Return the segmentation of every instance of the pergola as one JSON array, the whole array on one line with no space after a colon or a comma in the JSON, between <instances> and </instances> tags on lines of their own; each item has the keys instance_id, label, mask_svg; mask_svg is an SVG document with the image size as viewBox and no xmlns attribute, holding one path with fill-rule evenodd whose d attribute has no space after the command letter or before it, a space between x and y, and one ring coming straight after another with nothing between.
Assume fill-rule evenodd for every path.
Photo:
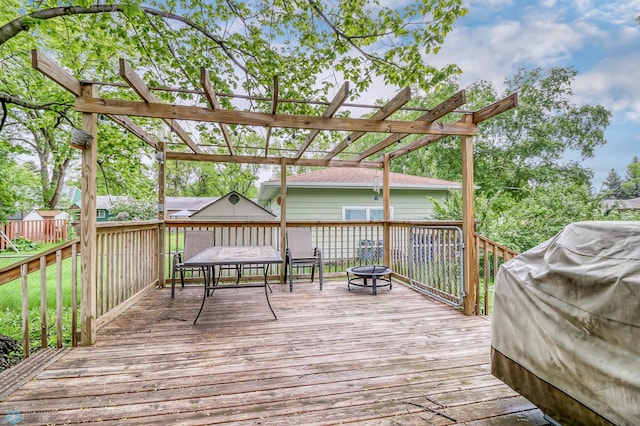
<instances>
[{"instance_id":1,"label":"pergola","mask_svg":"<svg viewBox=\"0 0 640 426\"><path fill-rule=\"evenodd\" d=\"M377 110L368 118L347 118L335 116L341 108L355 105L346 103L349 96L349 85L344 83L321 116L278 114L278 105L287 102L314 103L308 100L293 101L279 98L277 79L274 79L270 113L223 109L205 69L201 69L200 88L190 91L193 95L205 98L209 106L203 107L162 103L154 93L154 88L149 87L125 60L121 59L119 73L128 86L135 91L141 100L106 99L98 96L98 87L107 83L79 80L37 50L32 52L32 66L75 96L75 111L82 113L82 128L84 137L72 138L72 145L82 149L82 200L81 223L82 301L82 344L95 343L96 316L93 290L96 286L96 184L98 137L98 116L103 114L157 150L159 159L159 205L165 206L165 160L194 161L272 165L281 166L281 233L286 232L286 166L338 167L365 167L382 169L384 221L390 221L389 176L390 161L450 136L461 137L463 220L463 242L464 288L467 295L473 295L474 242L473 215L474 210L473 139L479 123L517 106L517 93L476 111L462 111L458 109L467 103L464 89L411 122L387 119L394 113L401 110L411 99L410 88L405 88L386 104L377 106ZM226 153L206 153L177 120L218 124L226 145ZM230 136L228 125L252 126L266 129L262 155L240 155ZM191 152L168 150L166 142L157 140L129 117L143 117L159 119L165 122ZM271 131L276 128L305 130L309 133L296 150L286 152L270 149ZM348 135L321 157L312 155L307 150L321 131L343 131ZM339 155L355 141L368 133L384 134L380 141L347 158ZM469 314L473 312L473 297L466 297L463 310ZM455 122L445 121L448 115L453 113L460 114L461 118ZM417 139L403 144L404 138L411 135L420 135ZM164 261L159 261L160 277L164 277ZM281 238L281 252L285 250L285 238ZM384 231L384 239L388 239L388 225ZM160 238L160 254L165 249ZM159 212L160 219L164 220L165 212Z\"/></svg>"}]
</instances>

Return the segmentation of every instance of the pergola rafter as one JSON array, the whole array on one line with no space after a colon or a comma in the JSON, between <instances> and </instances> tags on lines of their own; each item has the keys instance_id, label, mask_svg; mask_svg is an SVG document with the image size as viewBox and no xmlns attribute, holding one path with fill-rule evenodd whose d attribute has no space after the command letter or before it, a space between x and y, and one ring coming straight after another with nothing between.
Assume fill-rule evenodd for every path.
<instances>
[{"instance_id":1,"label":"pergola rafter","mask_svg":"<svg viewBox=\"0 0 640 426\"><path fill-rule=\"evenodd\" d=\"M416 121L424 121L428 123L432 123L440 118L460 107L466 103L466 92L463 90L457 93L440 104L433 109L420 116ZM396 134L392 135L375 145L352 157L351 160L358 161L375 154L406 137L410 135L408 132L403 134Z\"/></svg>"},{"instance_id":2,"label":"pergola rafter","mask_svg":"<svg viewBox=\"0 0 640 426\"><path fill-rule=\"evenodd\" d=\"M340 107L347 105L348 86L345 82L322 116L277 114L277 104L285 101L278 98L278 84L275 78L270 112L229 110L221 108L206 72L201 70L201 82L204 92L180 89L174 91L206 96L211 108L160 103L151 90L124 60L120 60L120 74L145 102L100 98L97 89L99 82L82 83L49 59L34 50L32 54L33 67L73 94L75 98L75 111L82 113L84 130L95 140L84 148L82 158L83 186L82 190L81 251L83 262L82 278L83 294L82 325L82 344L95 343L96 312L95 299L95 258L96 249L95 228L95 200L96 194L95 171L97 167L97 114L104 114L161 152L160 159L180 161L200 161L279 165L281 169L281 252L285 251L286 213L286 166L338 167L369 167L383 169L384 238L389 238L389 185L390 161L446 137L455 136L461 139L464 265L463 276L465 297L464 306L465 313L472 314L474 307L474 260L473 137L477 131L477 124L517 106L517 93L476 111L457 111L466 101L465 91L459 92L415 120L387 120L396 112L402 109L412 97L407 87L367 118L334 117ZM229 153L225 154L204 152L175 120L215 123L221 128ZM239 155L225 127L230 124L265 128L267 133L263 156ZM170 125L193 152L167 151L165 141L157 141L128 117L145 117L159 119ZM270 135L273 128L311 130L304 142L289 156L282 155L280 150L269 150ZM321 158L302 158L308 147L320 131L348 132L349 136L340 142ZM347 160L337 156L349 146L367 133L389 134L384 140L364 149ZM398 148L392 152L383 152L392 145L411 135L421 135L418 139ZM164 206L164 161L160 161L159 192L159 203ZM446 121L450 113L463 115L457 122ZM164 261L158 263L159 277L164 277ZM371 161L366 159L380 153L383 159ZM388 250L384 251L385 262L389 262L390 254ZM291 102L312 103L311 101L287 101ZM165 216L163 211L159 219L164 220Z\"/></svg>"},{"instance_id":3,"label":"pergola rafter","mask_svg":"<svg viewBox=\"0 0 640 426\"><path fill-rule=\"evenodd\" d=\"M271 114L275 115L277 111L279 91L279 85L277 76L273 76L273 89L272 98L271 105L272 103ZM265 138L265 144L264 157L268 156L270 140L271 138L272 127L268 127L267 132Z\"/></svg>"},{"instance_id":4,"label":"pergola rafter","mask_svg":"<svg viewBox=\"0 0 640 426\"><path fill-rule=\"evenodd\" d=\"M411 100L411 93L410 88L407 87L397 94L393 99L383 106L375 113L371 117L372 120L380 121L384 120L397 111L408 102ZM342 140L331 152L324 157L325 160L329 160L333 158L358 139L363 136L369 131L366 130L362 130L358 131L355 131Z\"/></svg>"},{"instance_id":5,"label":"pergola rafter","mask_svg":"<svg viewBox=\"0 0 640 426\"><path fill-rule=\"evenodd\" d=\"M349 85L346 81L337 92L329 106L325 110L322 116L325 117L333 117L348 98L349 94ZM299 159L308 147L319 133L319 130L312 130L307 136L305 140L296 153L295 158Z\"/></svg>"},{"instance_id":6,"label":"pergola rafter","mask_svg":"<svg viewBox=\"0 0 640 426\"><path fill-rule=\"evenodd\" d=\"M201 67L201 72L200 83L203 89L210 106L213 109L221 109L221 106L218 100L215 92L211 83L208 73L204 67ZM232 142L230 136L227 125L223 123L218 123L225 142L229 150L229 152L232 156L236 155L234 147Z\"/></svg>"},{"instance_id":7,"label":"pergola rafter","mask_svg":"<svg viewBox=\"0 0 640 426\"><path fill-rule=\"evenodd\" d=\"M161 102L153 93L142 79L130 66L124 59L120 59L120 75L143 100L147 103L159 104ZM167 117L162 119L178 137L186 143L194 152L198 153L202 152L195 142L182 126L172 118Z\"/></svg>"}]
</instances>

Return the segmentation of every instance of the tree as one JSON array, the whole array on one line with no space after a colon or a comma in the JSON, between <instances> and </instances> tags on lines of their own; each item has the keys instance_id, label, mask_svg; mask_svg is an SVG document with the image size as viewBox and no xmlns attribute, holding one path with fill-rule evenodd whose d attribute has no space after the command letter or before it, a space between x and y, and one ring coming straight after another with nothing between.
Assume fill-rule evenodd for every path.
<instances>
[{"instance_id":1,"label":"tree","mask_svg":"<svg viewBox=\"0 0 640 426\"><path fill-rule=\"evenodd\" d=\"M333 87L344 79L352 81L356 95L368 88L377 76L389 84L404 85L414 83L424 87L440 82L459 69L452 65L437 70L423 57L438 50L456 18L466 13L461 0L425 0L408 3L403 9L379 6L378 2L363 0L343 2L337 8L333 3L320 1L293 4L289 1L213 2L202 0L126 0L104 4L83 0L5 0L0 12L0 71L0 103L4 109L0 121L0 132L6 133L11 123L17 131L9 138L15 144L27 146L40 163L43 202L53 208L62 184L78 154L67 145L70 128L79 126L78 116L72 113L72 97L30 68L30 49L37 48L44 51L74 75L105 81L113 81L118 58L123 57L144 74L145 81L152 86L198 87L200 65L208 70L217 91L228 93L239 87L248 94L268 96L272 89L274 75L283 77L281 96L326 100ZM203 99L184 93L157 93L163 101L203 103ZM108 141L120 149L126 158L140 158L140 150L119 138ZM310 113L313 107L308 104L281 104L281 112ZM105 89L104 95L133 96L130 91L115 86ZM291 139L287 132L274 132L274 144L287 145ZM266 110L270 107L267 102L251 101L252 108ZM231 100L222 97L223 106L231 107ZM197 137L204 129L189 129ZM139 167L137 176L145 176L144 167ZM105 137L100 123L101 147ZM213 146L210 151L224 148ZM29 135L18 139L17 134Z\"/></svg>"},{"instance_id":2,"label":"tree","mask_svg":"<svg viewBox=\"0 0 640 426\"><path fill-rule=\"evenodd\" d=\"M127 197L126 198L115 201L110 209L110 221L139 221L156 219L158 215L155 204L149 201L135 199Z\"/></svg>"},{"instance_id":3,"label":"tree","mask_svg":"<svg viewBox=\"0 0 640 426\"><path fill-rule=\"evenodd\" d=\"M30 209L35 205L37 181L37 177L29 163L21 165L17 163L13 157L17 153L11 145L0 139L0 183L0 223L6 223L9 216L20 211L25 211Z\"/></svg>"},{"instance_id":4,"label":"tree","mask_svg":"<svg viewBox=\"0 0 640 426\"><path fill-rule=\"evenodd\" d=\"M603 187L600 193L604 198L620 199L624 199L624 192L622 186L623 180L615 170L616 169L611 169L603 183Z\"/></svg>"},{"instance_id":5,"label":"tree","mask_svg":"<svg viewBox=\"0 0 640 426\"><path fill-rule=\"evenodd\" d=\"M622 184L623 198L627 199L640 197L640 162L637 157L634 157L631 163L627 167L627 171L625 180Z\"/></svg>"},{"instance_id":6,"label":"tree","mask_svg":"<svg viewBox=\"0 0 640 426\"><path fill-rule=\"evenodd\" d=\"M604 131L609 123L610 113L601 106L575 105L571 103L571 85L576 73L570 68L520 70L510 79L505 80L505 93L519 92L519 107L479 124L478 134L474 141L474 179L477 187L475 209L479 232L497 241L518 249L529 248L554 235L562 224L598 215L590 189L591 170L585 168L577 161L565 161L570 154L579 155L581 159L592 158L595 147L605 144ZM452 138L432 144L426 149L394 162L392 169L404 166L404 172L420 169L437 178L460 181L462 173L460 156L461 150L459 138ZM496 89L489 82L477 82L467 90L468 105L471 110L478 105L486 105L498 99ZM454 197L450 202L437 210L440 219L459 210ZM429 99L426 106L437 104L440 99ZM455 84L447 92L452 93L458 89ZM546 213L550 220L542 219Z\"/></svg>"},{"instance_id":7,"label":"tree","mask_svg":"<svg viewBox=\"0 0 640 426\"><path fill-rule=\"evenodd\" d=\"M229 164L211 163L177 162L171 162L167 167L167 195L174 196L193 196L200 197L224 195L231 191L235 191L244 195L249 198L256 197L257 193L254 184L257 179L257 175L251 168L233 163Z\"/></svg>"}]
</instances>

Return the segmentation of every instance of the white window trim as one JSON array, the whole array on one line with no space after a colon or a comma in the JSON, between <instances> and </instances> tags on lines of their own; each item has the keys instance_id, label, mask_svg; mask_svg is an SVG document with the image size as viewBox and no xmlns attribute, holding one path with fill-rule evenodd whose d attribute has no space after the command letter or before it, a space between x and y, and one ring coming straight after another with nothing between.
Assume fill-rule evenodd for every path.
<instances>
[{"instance_id":1,"label":"white window trim","mask_svg":"<svg viewBox=\"0 0 640 426\"><path fill-rule=\"evenodd\" d=\"M371 210L383 210L383 207L362 205L360 206L342 206L342 220L346 222L346 210L365 210L365 220L371 220L370 217ZM390 205L390 219L393 219L394 215L394 207Z\"/></svg>"},{"instance_id":2,"label":"white window trim","mask_svg":"<svg viewBox=\"0 0 640 426\"><path fill-rule=\"evenodd\" d=\"M96 218L106 218L106 211L103 209L98 209L96 214Z\"/></svg>"}]
</instances>

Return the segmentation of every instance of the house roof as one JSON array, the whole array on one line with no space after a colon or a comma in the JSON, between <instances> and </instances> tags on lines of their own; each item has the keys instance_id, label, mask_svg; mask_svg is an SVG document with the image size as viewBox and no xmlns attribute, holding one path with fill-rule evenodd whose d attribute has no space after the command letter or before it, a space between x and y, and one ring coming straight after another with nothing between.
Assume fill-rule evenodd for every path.
<instances>
[{"instance_id":1,"label":"house roof","mask_svg":"<svg viewBox=\"0 0 640 426\"><path fill-rule=\"evenodd\" d=\"M382 170L366 168L335 167L321 169L310 172L287 177L287 187L309 188L314 187L355 188L372 187L376 176L381 188L383 183ZM444 190L462 188L460 183L432 178L389 172L390 189L431 189ZM280 179L275 179L261 183L259 200L268 199L280 191Z\"/></svg>"},{"instance_id":2,"label":"house roof","mask_svg":"<svg viewBox=\"0 0 640 426\"><path fill-rule=\"evenodd\" d=\"M221 197L183 197L171 196L166 198L166 210L187 210L192 212L198 211L215 201Z\"/></svg>"},{"instance_id":3,"label":"house roof","mask_svg":"<svg viewBox=\"0 0 640 426\"><path fill-rule=\"evenodd\" d=\"M44 218L51 218L59 215L64 213L66 213L60 210L37 210L38 214Z\"/></svg>"},{"instance_id":4,"label":"house roof","mask_svg":"<svg viewBox=\"0 0 640 426\"><path fill-rule=\"evenodd\" d=\"M207 207L217 204L223 200L227 199L233 194L238 196L245 200L252 205L269 216L276 217L276 215L271 212L258 204L254 201L239 193L235 191L231 191L223 196L218 198L204 206L202 208L190 215L192 217L197 217L199 213L200 213Z\"/></svg>"},{"instance_id":5,"label":"house roof","mask_svg":"<svg viewBox=\"0 0 640 426\"><path fill-rule=\"evenodd\" d=\"M603 201L604 206L610 208L616 206L620 209L625 210L640 210L640 197L636 198L628 199L625 200L615 199L608 199Z\"/></svg>"},{"instance_id":6,"label":"house roof","mask_svg":"<svg viewBox=\"0 0 640 426\"><path fill-rule=\"evenodd\" d=\"M219 198L220 197L166 197L166 209L169 211L176 211L185 210L192 213L201 209ZM115 202L126 200L128 196L96 196L96 208L99 209L109 210Z\"/></svg>"}]
</instances>

